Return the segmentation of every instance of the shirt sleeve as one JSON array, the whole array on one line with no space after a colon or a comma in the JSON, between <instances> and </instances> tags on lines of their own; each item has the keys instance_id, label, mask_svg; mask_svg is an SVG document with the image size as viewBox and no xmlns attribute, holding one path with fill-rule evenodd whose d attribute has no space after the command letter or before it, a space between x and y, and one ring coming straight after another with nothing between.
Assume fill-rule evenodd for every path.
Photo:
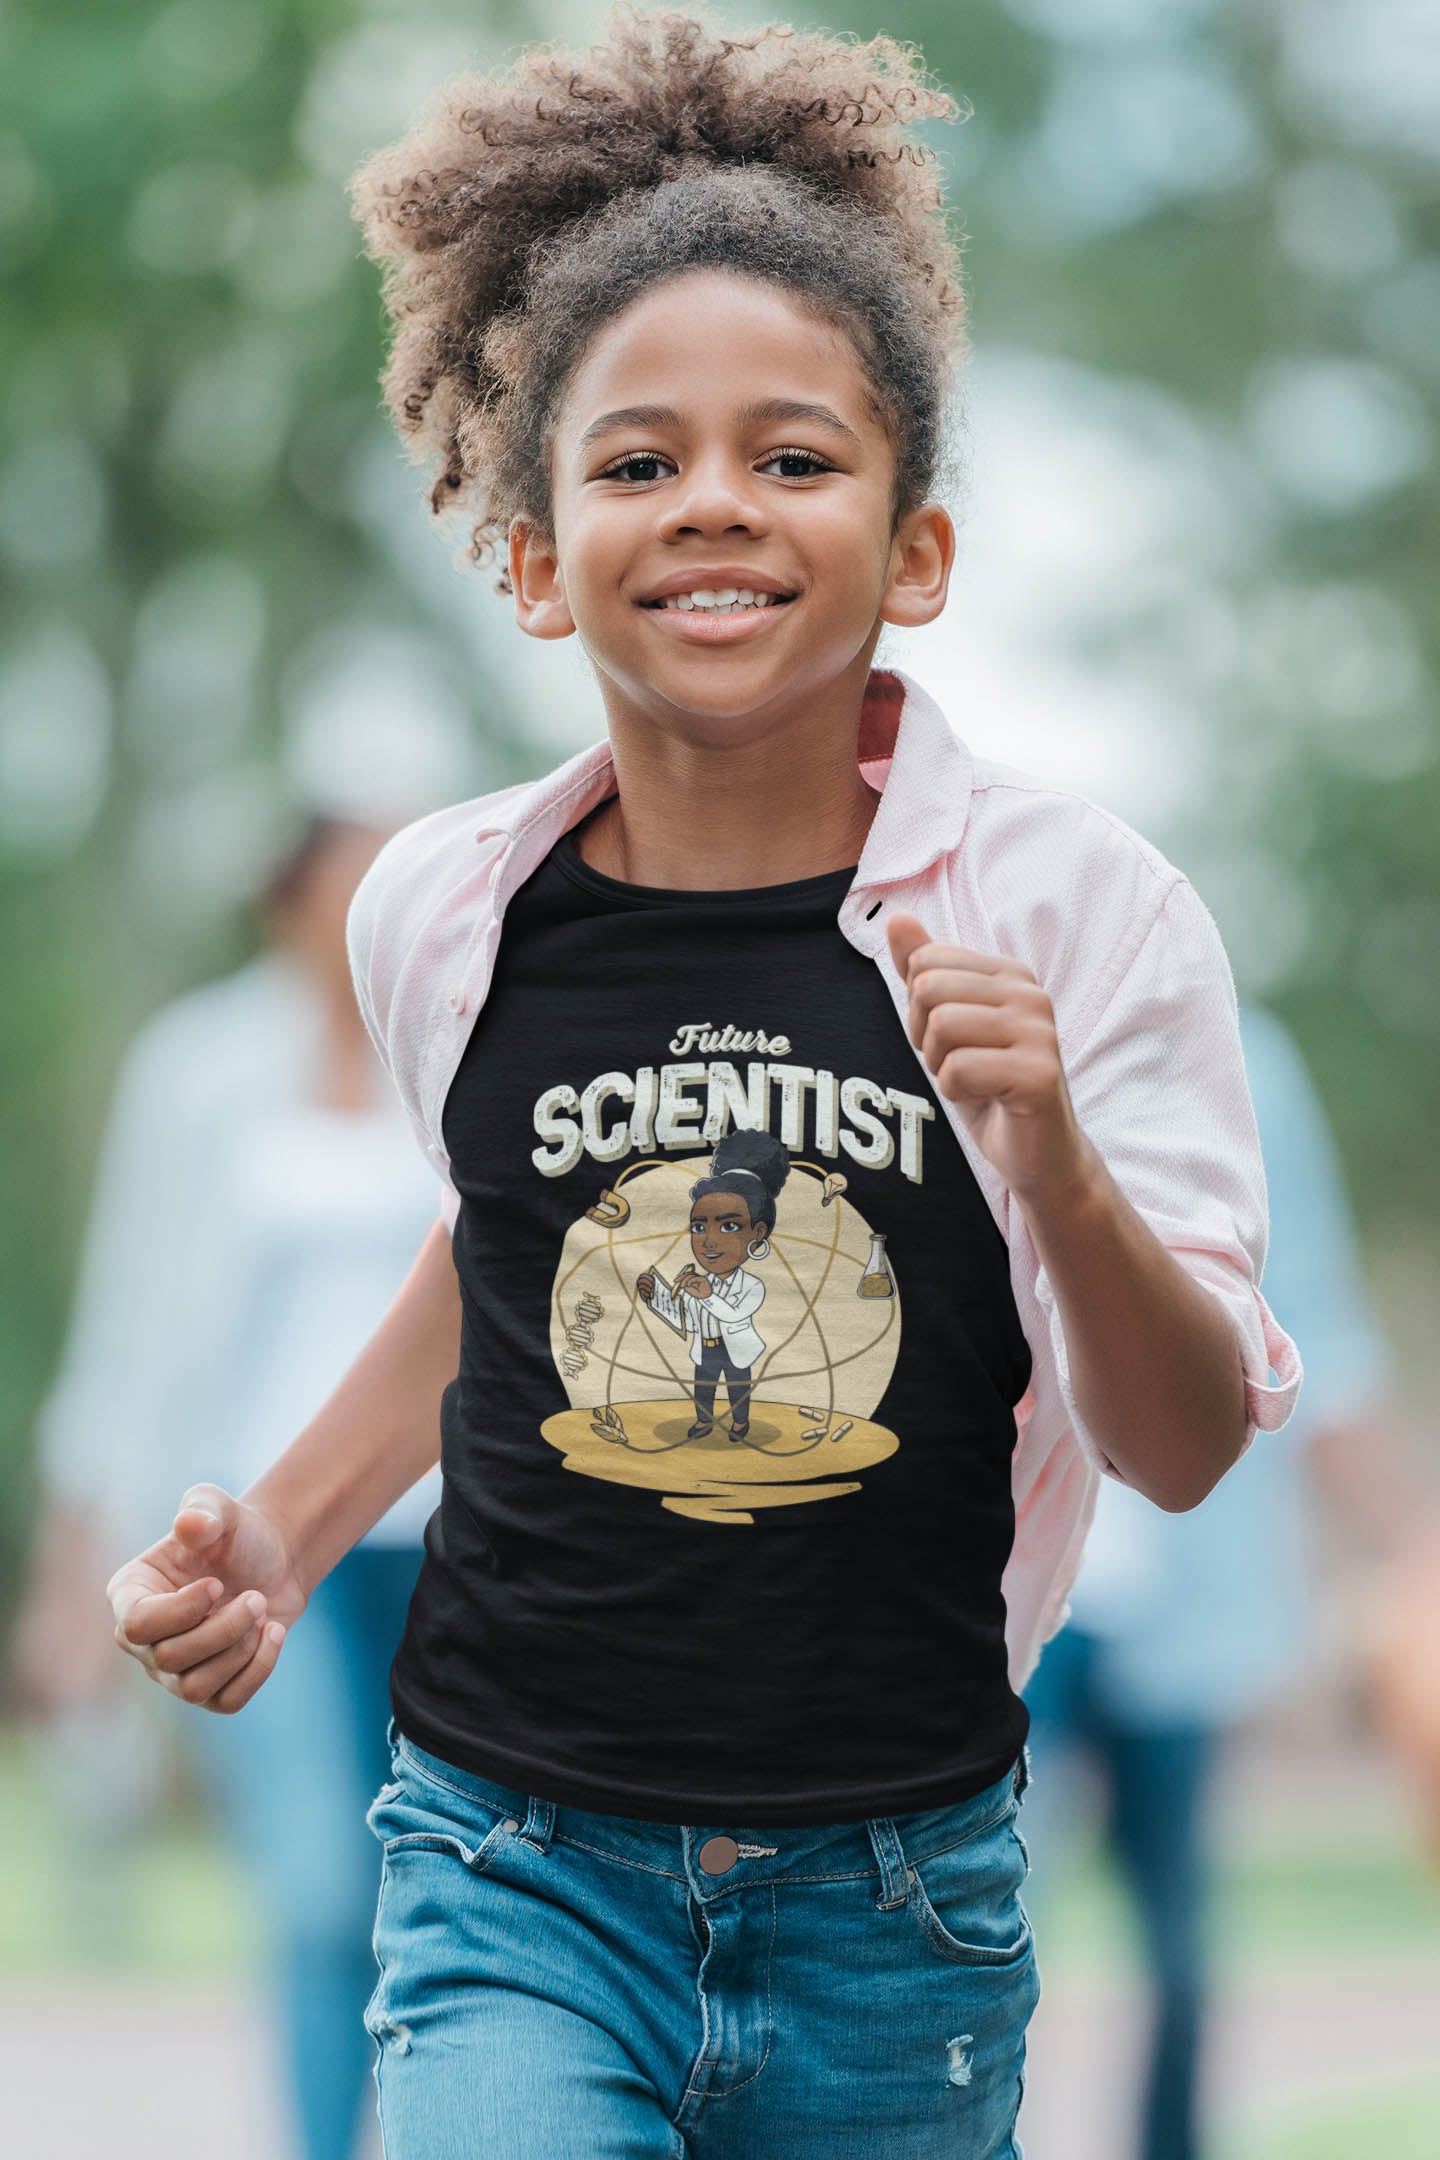
<instances>
[{"instance_id":1,"label":"shirt sleeve","mask_svg":"<svg viewBox=\"0 0 1440 2160\"><path fill-rule=\"evenodd\" d=\"M1218 928L1190 881L1180 876L1169 890L1135 956L1079 1048L1066 1050L1066 1076L1078 1121L1124 1195L1186 1271L1221 1303L1237 1335L1245 1381L1247 1423L1243 1446L1248 1449L1257 1429L1273 1430L1286 1423L1299 1393L1303 1371L1295 1344L1277 1322L1259 1288L1268 1238L1266 1181L1241 1045L1234 981ZM1046 1318L1059 1384L1077 1442L1098 1468L1125 1483L1085 1424L1075 1400L1060 1309L1043 1265L1037 1273L1036 1294Z\"/></svg>"},{"instance_id":2,"label":"shirt sleeve","mask_svg":"<svg viewBox=\"0 0 1440 2160\"><path fill-rule=\"evenodd\" d=\"M451 827L467 818L469 806L463 804L430 814L401 829L384 844L359 882L346 914L346 946L355 1001L375 1051L388 1073L408 1117L417 1142L440 1181L438 1214L452 1233L461 1207L443 1148L425 1126L417 1084L426 1036L428 1002L426 992L437 964L427 929L426 909L433 897L434 859L443 853Z\"/></svg>"}]
</instances>

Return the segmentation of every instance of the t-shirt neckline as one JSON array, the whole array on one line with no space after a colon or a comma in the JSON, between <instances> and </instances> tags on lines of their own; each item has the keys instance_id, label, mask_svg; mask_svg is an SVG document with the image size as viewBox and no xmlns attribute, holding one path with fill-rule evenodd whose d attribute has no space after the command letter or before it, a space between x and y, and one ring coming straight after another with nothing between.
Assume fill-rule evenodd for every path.
<instances>
[{"instance_id":1,"label":"t-shirt neckline","mask_svg":"<svg viewBox=\"0 0 1440 2160\"><path fill-rule=\"evenodd\" d=\"M693 904L703 907L731 906L760 903L768 907L833 899L837 907L853 882L859 863L802 879L746 888L700 889L652 886L616 879L592 867L579 855L573 829L565 831L552 851L552 860L571 880L590 893L637 907Z\"/></svg>"}]
</instances>

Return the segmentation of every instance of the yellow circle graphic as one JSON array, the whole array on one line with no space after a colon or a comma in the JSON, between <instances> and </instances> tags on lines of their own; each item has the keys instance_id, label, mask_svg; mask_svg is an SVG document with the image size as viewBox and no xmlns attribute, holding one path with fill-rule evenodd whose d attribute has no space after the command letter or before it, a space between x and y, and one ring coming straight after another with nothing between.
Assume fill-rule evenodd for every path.
<instances>
[{"instance_id":1,"label":"yellow circle graphic","mask_svg":"<svg viewBox=\"0 0 1440 2160\"><path fill-rule=\"evenodd\" d=\"M901 1295L884 1243L846 1196L843 1174L793 1158L766 1250L744 1261L745 1273L763 1282L763 1297L741 1335L750 1377L743 1426L725 1397L737 1383L720 1381L708 1432L695 1395L700 1325L668 1291L692 1268L689 1188L711 1166L708 1156L633 1163L572 1225L565 1238L551 1298L551 1349L572 1407L544 1421L542 1435L577 1473L655 1491L673 1512L713 1522L753 1523L755 1509L811 1502L859 1490L859 1472L896 1452L898 1437L871 1417L893 1374L901 1333ZM643 1274L661 1283L652 1306L636 1287Z\"/></svg>"}]
</instances>

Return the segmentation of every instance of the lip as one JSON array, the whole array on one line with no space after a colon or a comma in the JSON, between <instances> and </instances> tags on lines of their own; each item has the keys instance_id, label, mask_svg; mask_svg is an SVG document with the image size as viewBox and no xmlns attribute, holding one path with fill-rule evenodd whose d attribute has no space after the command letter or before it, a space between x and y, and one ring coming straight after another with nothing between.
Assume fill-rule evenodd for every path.
<instances>
[{"instance_id":1,"label":"lip","mask_svg":"<svg viewBox=\"0 0 1440 2160\"><path fill-rule=\"evenodd\" d=\"M766 634L775 623L784 619L787 611L783 606L754 607L735 613L707 615L698 610L689 612L666 608L649 608L642 610L662 635L668 635L681 641L712 647L742 642Z\"/></svg>"},{"instance_id":2,"label":"lip","mask_svg":"<svg viewBox=\"0 0 1440 2160\"><path fill-rule=\"evenodd\" d=\"M785 598L796 597L795 587L753 568L733 565L709 566L694 565L675 571L639 598L638 605L647 606L677 595L697 590L734 588L762 592Z\"/></svg>"}]
</instances>

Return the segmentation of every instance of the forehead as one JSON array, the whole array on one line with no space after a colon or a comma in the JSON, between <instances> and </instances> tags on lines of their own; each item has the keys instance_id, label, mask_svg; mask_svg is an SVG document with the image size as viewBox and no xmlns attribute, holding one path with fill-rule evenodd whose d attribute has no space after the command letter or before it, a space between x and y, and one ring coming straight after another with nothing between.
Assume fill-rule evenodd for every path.
<instances>
[{"instance_id":1,"label":"forehead","mask_svg":"<svg viewBox=\"0 0 1440 2160\"><path fill-rule=\"evenodd\" d=\"M598 411L643 404L665 404L687 416L715 418L775 399L828 404L855 429L882 433L861 359L847 334L769 283L725 272L689 272L645 293L597 333L571 378L558 415L561 432L581 432Z\"/></svg>"},{"instance_id":2,"label":"forehead","mask_svg":"<svg viewBox=\"0 0 1440 2160\"><path fill-rule=\"evenodd\" d=\"M742 1197L734 1193L713 1193L704 1195L692 1204L692 1215L725 1216L744 1212L746 1205Z\"/></svg>"}]
</instances>

